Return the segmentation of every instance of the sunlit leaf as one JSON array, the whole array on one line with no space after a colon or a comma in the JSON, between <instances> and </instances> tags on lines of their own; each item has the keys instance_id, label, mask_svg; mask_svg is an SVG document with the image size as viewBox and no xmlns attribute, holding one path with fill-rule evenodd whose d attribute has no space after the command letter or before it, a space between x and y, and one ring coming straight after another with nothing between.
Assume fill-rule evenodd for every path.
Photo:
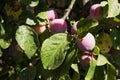
<instances>
[{"instance_id":1,"label":"sunlit leaf","mask_svg":"<svg viewBox=\"0 0 120 80\"><path fill-rule=\"evenodd\" d=\"M3 39L0 39L0 47L4 49L8 48L10 46L10 42L7 41Z\"/></svg>"},{"instance_id":2,"label":"sunlit leaf","mask_svg":"<svg viewBox=\"0 0 120 80\"><path fill-rule=\"evenodd\" d=\"M92 80L93 78L96 66L96 60L92 60L90 63L90 67L89 67L86 77L85 75L85 80Z\"/></svg>"},{"instance_id":3,"label":"sunlit leaf","mask_svg":"<svg viewBox=\"0 0 120 80\"><path fill-rule=\"evenodd\" d=\"M38 5L39 4L39 0L35 0L37 1L31 1L30 6L30 7L34 7Z\"/></svg>"},{"instance_id":4,"label":"sunlit leaf","mask_svg":"<svg viewBox=\"0 0 120 80\"><path fill-rule=\"evenodd\" d=\"M120 6L118 2L118 0L108 0L108 17L114 17L118 15L119 13L120 15Z\"/></svg>"},{"instance_id":5,"label":"sunlit leaf","mask_svg":"<svg viewBox=\"0 0 120 80\"><path fill-rule=\"evenodd\" d=\"M16 39L19 45L25 52L25 53L29 59L33 56L37 49L37 48L36 44L34 40L36 39L34 39L36 36L34 32L33 33L33 28L32 30L29 26L23 25L21 27L20 25L16 33Z\"/></svg>"},{"instance_id":6,"label":"sunlit leaf","mask_svg":"<svg viewBox=\"0 0 120 80\"><path fill-rule=\"evenodd\" d=\"M42 12L38 13L36 17L40 18L41 19L47 19L47 11Z\"/></svg>"},{"instance_id":7,"label":"sunlit leaf","mask_svg":"<svg viewBox=\"0 0 120 80\"><path fill-rule=\"evenodd\" d=\"M65 58L67 51L69 48L69 46L68 35L64 33L58 33L60 34L56 34L45 40L42 45L41 52L41 58L43 65L45 69L55 69L61 65Z\"/></svg>"},{"instance_id":8,"label":"sunlit leaf","mask_svg":"<svg viewBox=\"0 0 120 80\"><path fill-rule=\"evenodd\" d=\"M29 18L26 19L26 24L31 25L36 25L35 21Z\"/></svg>"},{"instance_id":9,"label":"sunlit leaf","mask_svg":"<svg viewBox=\"0 0 120 80\"><path fill-rule=\"evenodd\" d=\"M110 62L108 62L108 61L103 55L99 54L97 60L97 66L102 66Z\"/></svg>"}]
</instances>

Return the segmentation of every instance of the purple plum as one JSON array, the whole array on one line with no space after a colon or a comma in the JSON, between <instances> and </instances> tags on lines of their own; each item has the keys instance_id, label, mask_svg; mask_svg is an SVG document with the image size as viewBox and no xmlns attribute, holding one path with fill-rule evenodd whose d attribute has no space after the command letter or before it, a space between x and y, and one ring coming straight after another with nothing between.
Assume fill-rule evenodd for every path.
<instances>
[{"instance_id":1,"label":"purple plum","mask_svg":"<svg viewBox=\"0 0 120 80\"><path fill-rule=\"evenodd\" d=\"M77 39L76 42L78 46L78 48L82 51L89 51L93 50L94 47L96 42L95 43L95 38L94 37L91 33L87 33L87 35L84 35L86 36L81 39Z\"/></svg>"},{"instance_id":2,"label":"purple plum","mask_svg":"<svg viewBox=\"0 0 120 80\"><path fill-rule=\"evenodd\" d=\"M77 34L77 26L78 22L79 21L75 22L71 28L71 33L72 35Z\"/></svg>"},{"instance_id":3,"label":"purple plum","mask_svg":"<svg viewBox=\"0 0 120 80\"><path fill-rule=\"evenodd\" d=\"M57 11L56 13L55 9L49 9L48 12L47 10L48 20L52 21L53 20L57 18L58 18Z\"/></svg>"},{"instance_id":4,"label":"purple plum","mask_svg":"<svg viewBox=\"0 0 120 80\"><path fill-rule=\"evenodd\" d=\"M65 33L67 30L67 24L65 20L63 19L53 19L55 20L51 21L50 27L50 31L53 33Z\"/></svg>"},{"instance_id":5,"label":"purple plum","mask_svg":"<svg viewBox=\"0 0 120 80\"><path fill-rule=\"evenodd\" d=\"M89 12L91 14L86 18L92 18L99 19L104 15L102 13L100 4L96 4L92 5Z\"/></svg>"},{"instance_id":6,"label":"purple plum","mask_svg":"<svg viewBox=\"0 0 120 80\"><path fill-rule=\"evenodd\" d=\"M39 26L34 26L33 29L39 34L43 33L46 29L46 26L41 26L37 25Z\"/></svg>"}]
</instances>

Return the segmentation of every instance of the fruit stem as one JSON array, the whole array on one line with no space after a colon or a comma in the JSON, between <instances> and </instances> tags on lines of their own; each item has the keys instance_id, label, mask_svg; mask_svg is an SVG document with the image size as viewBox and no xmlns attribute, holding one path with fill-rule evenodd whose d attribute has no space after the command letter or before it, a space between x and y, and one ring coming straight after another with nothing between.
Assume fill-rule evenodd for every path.
<instances>
[{"instance_id":1,"label":"fruit stem","mask_svg":"<svg viewBox=\"0 0 120 80\"><path fill-rule=\"evenodd\" d=\"M73 7L73 5L74 5L76 0L71 0L71 2L69 6L66 10L66 12L62 18L63 19L65 20L69 15Z\"/></svg>"}]
</instances>

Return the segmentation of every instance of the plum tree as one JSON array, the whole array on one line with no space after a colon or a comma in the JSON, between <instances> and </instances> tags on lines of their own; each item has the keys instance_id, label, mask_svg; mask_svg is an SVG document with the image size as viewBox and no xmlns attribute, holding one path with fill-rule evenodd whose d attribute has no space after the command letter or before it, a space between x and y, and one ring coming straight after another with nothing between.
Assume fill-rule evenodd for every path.
<instances>
[{"instance_id":1,"label":"plum tree","mask_svg":"<svg viewBox=\"0 0 120 80\"><path fill-rule=\"evenodd\" d=\"M72 35L77 34L77 26L78 22L79 21L75 22L71 28L71 33Z\"/></svg>"},{"instance_id":2,"label":"plum tree","mask_svg":"<svg viewBox=\"0 0 120 80\"><path fill-rule=\"evenodd\" d=\"M33 29L39 34L43 33L46 29L46 26L34 26Z\"/></svg>"},{"instance_id":3,"label":"plum tree","mask_svg":"<svg viewBox=\"0 0 120 80\"><path fill-rule=\"evenodd\" d=\"M100 4L96 4L92 5L89 11L90 14L89 14L88 18L92 18L99 19L101 18L103 14L102 13Z\"/></svg>"},{"instance_id":4,"label":"plum tree","mask_svg":"<svg viewBox=\"0 0 120 80\"><path fill-rule=\"evenodd\" d=\"M48 20L52 21L54 19L58 17L57 12L56 13L55 9L49 9L47 12Z\"/></svg>"},{"instance_id":5,"label":"plum tree","mask_svg":"<svg viewBox=\"0 0 120 80\"><path fill-rule=\"evenodd\" d=\"M65 33L67 30L67 24L65 20L63 19L54 19L50 24L50 31L53 33Z\"/></svg>"},{"instance_id":6,"label":"plum tree","mask_svg":"<svg viewBox=\"0 0 120 80\"><path fill-rule=\"evenodd\" d=\"M76 42L78 46L78 48L82 51L91 51L94 47L96 42L95 41L95 40L94 36L90 33L88 33L85 35L86 36L81 39L77 39Z\"/></svg>"}]
</instances>

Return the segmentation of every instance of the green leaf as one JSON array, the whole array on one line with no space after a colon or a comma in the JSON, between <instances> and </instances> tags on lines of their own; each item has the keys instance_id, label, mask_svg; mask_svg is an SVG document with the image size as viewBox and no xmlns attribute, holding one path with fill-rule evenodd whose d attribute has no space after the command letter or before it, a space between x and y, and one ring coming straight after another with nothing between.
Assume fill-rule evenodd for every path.
<instances>
[{"instance_id":1,"label":"green leaf","mask_svg":"<svg viewBox=\"0 0 120 80\"><path fill-rule=\"evenodd\" d=\"M120 50L120 34L119 36L120 32L120 31L116 29L113 29L110 34L113 46L115 49Z\"/></svg>"},{"instance_id":2,"label":"green leaf","mask_svg":"<svg viewBox=\"0 0 120 80\"><path fill-rule=\"evenodd\" d=\"M103 1L99 4L103 7L105 6L109 3L107 1Z\"/></svg>"},{"instance_id":3,"label":"green leaf","mask_svg":"<svg viewBox=\"0 0 120 80\"><path fill-rule=\"evenodd\" d=\"M32 30L29 26L23 25L19 26L19 27L16 33L16 40L21 48L22 49L26 52L25 53L29 59L33 56L37 49L37 47L34 41L36 39L34 39L36 36L34 32L33 33L33 28Z\"/></svg>"},{"instance_id":4,"label":"green leaf","mask_svg":"<svg viewBox=\"0 0 120 80\"><path fill-rule=\"evenodd\" d=\"M116 71L115 67L111 64L107 64L107 79L105 80L116 80L116 76L114 75L116 75Z\"/></svg>"},{"instance_id":5,"label":"green leaf","mask_svg":"<svg viewBox=\"0 0 120 80\"><path fill-rule=\"evenodd\" d=\"M109 17L114 17L118 15L120 12L120 6L118 2L118 0L108 0L108 17L111 18Z\"/></svg>"},{"instance_id":6,"label":"green leaf","mask_svg":"<svg viewBox=\"0 0 120 80\"><path fill-rule=\"evenodd\" d=\"M60 75L64 75L69 73L70 67L73 69L73 66L72 65L74 61L76 60L77 57L78 49L76 47L74 40L71 39L70 49L68 50L68 54L66 55L66 57L64 61L62 64L59 68L57 68ZM76 70L76 71L74 71L75 73L79 75L79 73L77 69L78 68L77 65L75 64L74 70ZM77 79L79 76L78 77L76 76ZM75 68L76 68L76 69ZM77 71L77 72L76 71Z\"/></svg>"},{"instance_id":7,"label":"green leaf","mask_svg":"<svg viewBox=\"0 0 120 80\"><path fill-rule=\"evenodd\" d=\"M79 73L78 65L76 64L72 64L71 67L75 72Z\"/></svg>"},{"instance_id":8,"label":"green leaf","mask_svg":"<svg viewBox=\"0 0 120 80\"><path fill-rule=\"evenodd\" d=\"M62 76L69 75L68 72L69 74L70 67L73 62L76 58L77 54L76 52L78 51L76 49L78 48L75 48L75 43L74 43L73 39L71 39L73 37L70 37L71 42L70 41L71 45L70 43L70 49L67 51L68 55L67 53L65 59L62 64L63 65L61 65L57 68L53 70L50 70L44 69L42 63L39 63L39 65L37 67L39 71L38 71L40 76L41 76L43 80L48 80L46 79L50 80L48 78L52 79L56 79ZM72 45L73 43L74 45Z\"/></svg>"},{"instance_id":9,"label":"green leaf","mask_svg":"<svg viewBox=\"0 0 120 80\"><path fill-rule=\"evenodd\" d=\"M47 19L47 11L43 11L43 12L38 13L36 17L40 18L41 19Z\"/></svg>"},{"instance_id":10,"label":"green leaf","mask_svg":"<svg viewBox=\"0 0 120 80\"><path fill-rule=\"evenodd\" d=\"M99 23L98 22L97 20L93 19L83 19L79 20L79 21L77 25L77 31L78 35L81 35L81 33L86 32L92 28L96 27Z\"/></svg>"},{"instance_id":11,"label":"green leaf","mask_svg":"<svg viewBox=\"0 0 120 80\"><path fill-rule=\"evenodd\" d=\"M23 71L22 69L19 75L19 79L22 80L34 80L36 75L36 67L26 67L28 68L24 68Z\"/></svg>"},{"instance_id":12,"label":"green leaf","mask_svg":"<svg viewBox=\"0 0 120 80\"><path fill-rule=\"evenodd\" d=\"M108 61L103 55L99 54L98 57L97 62L97 66L102 66L110 62L108 62Z\"/></svg>"},{"instance_id":13,"label":"green leaf","mask_svg":"<svg viewBox=\"0 0 120 80\"><path fill-rule=\"evenodd\" d=\"M10 42L7 41L3 39L0 39L0 47L4 49L8 48L10 46Z\"/></svg>"},{"instance_id":14,"label":"green leaf","mask_svg":"<svg viewBox=\"0 0 120 80\"><path fill-rule=\"evenodd\" d=\"M96 67L93 80L105 80L104 70L104 66L96 66Z\"/></svg>"},{"instance_id":15,"label":"green leaf","mask_svg":"<svg viewBox=\"0 0 120 80\"><path fill-rule=\"evenodd\" d=\"M2 51L0 46L0 57L1 57L3 52Z\"/></svg>"},{"instance_id":16,"label":"green leaf","mask_svg":"<svg viewBox=\"0 0 120 80\"><path fill-rule=\"evenodd\" d=\"M106 1L102 1L100 4L100 5L102 8L102 12L104 17L107 17L108 15L108 2Z\"/></svg>"},{"instance_id":17,"label":"green leaf","mask_svg":"<svg viewBox=\"0 0 120 80\"><path fill-rule=\"evenodd\" d=\"M46 25L46 20L44 19L37 19L37 20L40 26L41 25Z\"/></svg>"},{"instance_id":18,"label":"green leaf","mask_svg":"<svg viewBox=\"0 0 120 80\"><path fill-rule=\"evenodd\" d=\"M119 23L120 21L120 13L118 16L114 17L114 21Z\"/></svg>"},{"instance_id":19,"label":"green leaf","mask_svg":"<svg viewBox=\"0 0 120 80\"><path fill-rule=\"evenodd\" d=\"M60 33L56 34L45 40L42 45L41 52L41 58L43 65L45 69L55 69L61 65L65 58L67 51L69 48L69 46L68 35L64 33Z\"/></svg>"},{"instance_id":20,"label":"green leaf","mask_svg":"<svg viewBox=\"0 0 120 80\"><path fill-rule=\"evenodd\" d=\"M31 25L36 25L36 23L34 22L35 21L29 18L26 19L26 24Z\"/></svg>"},{"instance_id":21,"label":"green leaf","mask_svg":"<svg viewBox=\"0 0 120 80\"><path fill-rule=\"evenodd\" d=\"M98 55L100 54L100 50L98 46L95 46L93 52Z\"/></svg>"},{"instance_id":22,"label":"green leaf","mask_svg":"<svg viewBox=\"0 0 120 80\"><path fill-rule=\"evenodd\" d=\"M31 1L30 7L34 7L38 5L39 4L39 0L35 0L37 1Z\"/></svg>"},{"instance_id":23,"label":"green leaf","mask_svg":"<svg viewBox=\"0 0 120 80\"><path fill-rule=\"evenodd\" d=\"M92 60L90 63L90 67L89 67L86 77L85 75L85 80L92 80L93 78L96 66L96 60Z\"/></svg>"},{"instance_id":24,"label":"green leaf","mask_svg":"<svg viewBox=\"0 0 120 80\"><path fill-rule=\"evenodd\" d=\"M5 34L5 31L1 22L0 23L0 37Z\"/></svg>"}]
</instances>

